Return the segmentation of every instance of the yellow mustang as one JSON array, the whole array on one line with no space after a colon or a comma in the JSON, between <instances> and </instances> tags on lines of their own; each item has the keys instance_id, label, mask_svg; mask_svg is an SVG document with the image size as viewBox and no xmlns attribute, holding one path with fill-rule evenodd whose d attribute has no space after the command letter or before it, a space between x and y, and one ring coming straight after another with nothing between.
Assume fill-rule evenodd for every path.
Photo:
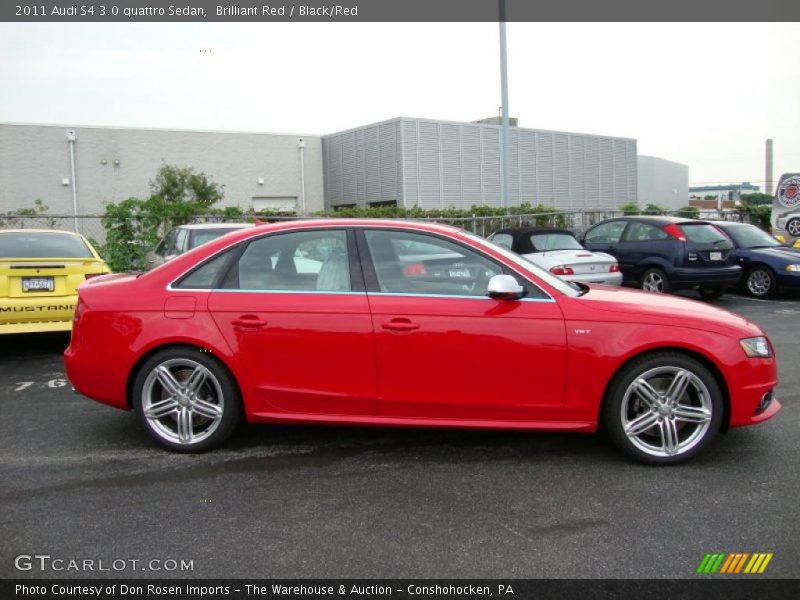
<instances>
[{"instance_id":1,"label":"yellow mustang","mask_svg":"<svg viewBox=\"0 0 800 600\"><path fill-rule=\"evenodd\" d=\"M69 231L24 229L20 230L0 230L0 334L57 331L70 331L77 298L77 286L91 277L111 272L108 266L84 237Z\"/></svg>"}]
</instances>

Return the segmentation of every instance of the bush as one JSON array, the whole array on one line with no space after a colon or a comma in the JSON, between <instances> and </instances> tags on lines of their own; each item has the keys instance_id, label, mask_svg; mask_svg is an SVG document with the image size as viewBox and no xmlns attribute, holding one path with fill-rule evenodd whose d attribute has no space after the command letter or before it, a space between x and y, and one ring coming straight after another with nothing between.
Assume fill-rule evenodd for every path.
<instances>
[{"instance_id":1,"label":"bush","mask_svg":"<svg viewBox=\"0 0 800 600\"><path fill-rule=\"evenodd\" d=\"M638 203L627 203L619 206L619 210L623 212L624 215L628 216L640 214L640 209Z\"/></svg>"},{"instance_id":2,"label":"bush","mask_svg":"<svg viewBox=\"0 0 800 600\"><path fill-rule=\"evenodd\" d=\"M675 212L676 216L693 219L698 219L700 212L698 207L688 205L681 208Z\"/></svg>"}]
</instances>

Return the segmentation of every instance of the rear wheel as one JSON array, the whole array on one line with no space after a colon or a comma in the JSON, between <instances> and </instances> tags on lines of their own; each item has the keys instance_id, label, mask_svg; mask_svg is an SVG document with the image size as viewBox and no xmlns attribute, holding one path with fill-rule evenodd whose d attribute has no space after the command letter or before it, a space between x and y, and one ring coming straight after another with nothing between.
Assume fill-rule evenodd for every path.
<instances>
[{"instance_id":1,"label":"rear wheel","mask_svg":"<svg viewBox=\"0 0 800 600\"><path fill-rule=\"evenodd\" d=\"M787 222L785 228L788 233L794 237L800 237L800 218L794 217Z\"/></svg>"},{"instance_id":2,"label":"rear wheel","mask_svg":"<svg viewBox=\"0 0 800 600\"><path fill-rule=\"evenodd\" d=\"M659 268L650 268L643 273L640 282L640 288L645 291L657 293L669 293L671 290L671 286L665 272Z\"/></svg>"},{"instance_id":3,"label":"rear wheel","mask_svg":"<svg viewBox=\"0 0 800 600\"><path fill-rule=\"evenodd\" d=\"M720 428L723 411L723 396L715 377L697 360L683 354L671 352L661 352L635 359L617 375L609 389L604 408L604 422L612 440L622 451L641 462L661 465L679 463L694 456L710 443Z\"/></svg>"},{"instance_id":4,"label":"rear wheel","mask_svg":"<svg viewBox=\"0 0 800 600\"><path fill-rule=\"evenodd\" d=\"M768 267L761 266L755 267L748 271L745 281L747 292L752 296L758 298L767 298L773 296L776 290L776 281L774 273Z\"/></svg>"},{"instance_id":5,"label":"rear wheel","mask_svg":"<svg viewBox=\"0 0 800 600\"><path fill-rule=\"evenodd\" d=\"M721 286L701 286L698 290L701 297L706 300L712 300L719 299L723 295L725 291L725 287Z\"/></svg>"},{"instance_id":6,"label":"rear wheel","mask_svg":"<svg viewBox=\"0 0 800 600\"><path fill-rule=\"evenodd\" d=\"M142 365L134 379L132 402L136 416L155 440L168 448L182 452L201 452L217 446L233 432L241 418L241 403L238 390L232 377L222 365L208 354L192 348L169 348L155 354Z\"/></svg>"}]
</instances>

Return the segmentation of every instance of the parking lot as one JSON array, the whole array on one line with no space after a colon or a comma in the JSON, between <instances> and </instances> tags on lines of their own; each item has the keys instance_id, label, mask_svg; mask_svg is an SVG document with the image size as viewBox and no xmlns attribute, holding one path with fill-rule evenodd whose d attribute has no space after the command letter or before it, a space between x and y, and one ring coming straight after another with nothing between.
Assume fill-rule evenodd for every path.
<instances>
[{"instance_id":1,"label":"parking lot","mask_svg":"<svg viewBox=\"0 0 800 600\"><path fill-rule=\"evenodd\" d=\"M748 317L766 330L777 349L781 380L778 395L785 409L773 420L760 426L729 431L692 462L673 468L645 467L627 460L600 435L298 426L249 426L218 451L198 456L176 455L156 447L131 415L74 395L64 379L61 355L69 339L63 334L0 337L0 523L0 577L124 576L129 577L608 577L613 578L692 577L706 552L774 552L765 577L797 577L800 560L800 462L800 301L788 297L766 302L728 294L714 304ZM14 557L36 554L67 560L143 561L118 571L16 570ZM141 570L151 561L191 561L192 570Z\"/></svg>"}]
</instances>

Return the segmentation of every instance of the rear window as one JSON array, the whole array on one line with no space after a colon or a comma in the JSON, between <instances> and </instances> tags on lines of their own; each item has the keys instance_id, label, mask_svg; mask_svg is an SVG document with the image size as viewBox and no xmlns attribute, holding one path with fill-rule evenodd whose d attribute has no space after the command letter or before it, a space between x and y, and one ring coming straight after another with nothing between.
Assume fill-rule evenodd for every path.
<instances>
[{"instance_id":1,"label":"rear window","mask_svg":"<svg viewBox=\"0 0 800 600\"><path fill-rule=\"evenodd\" d=\"M540 234L532 234L530 238L533 245L536 250L542 252L554 250L582 250L583 248L579 242L571 235L564 233L545 233Z\"/></svg>"},{"instance_id":2,"label":"rear window","mask_svg":"<svg viewBox=\"0 0 800 600\"><path fill-rule=\"evenodd\" d=\"M0 232L0 259L13 258L95 258L86 244L79 236L66 233L51 232L14 232L4 233Z\"/></svg>"},{"instance_id":3,"label":"rear window","mask_svg":"<svg viewBox=\"0 0 800 600\"><path fill-rule=\"evenodd\" d=\"M727 237L711 224L686 224L678 226L690 242L702 244L713 244L722 241L730 243Z\"/></svg>"}]
</instances>

